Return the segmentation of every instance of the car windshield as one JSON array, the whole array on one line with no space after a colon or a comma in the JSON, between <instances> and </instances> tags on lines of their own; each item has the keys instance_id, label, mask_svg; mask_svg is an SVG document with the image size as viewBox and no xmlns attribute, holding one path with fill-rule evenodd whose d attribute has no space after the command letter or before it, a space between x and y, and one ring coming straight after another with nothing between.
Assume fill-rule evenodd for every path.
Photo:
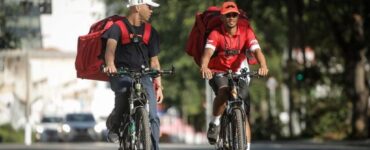
<instances>
[{"instance_id":1,"label":"car windshield","mask_svg":"<svg viewBox=\"0 0 370 150\"><path fill-rule=\"evenodd\" d=\"M62 118L60 117L43 117L41 121L43 123L57 123L62 122Z\"/></svg>"},{"instance_id":2,"label":"car windshield","mask_svg":"<svg viewBox=\"0 0 370 150\"><path fill-rule=\"evenodd\" d=\"M66 120L70 122L94 122L95 120L93 116L94 115L88 114L69 114L68 116L67 114Z\"/></svg>"}]
</instances>

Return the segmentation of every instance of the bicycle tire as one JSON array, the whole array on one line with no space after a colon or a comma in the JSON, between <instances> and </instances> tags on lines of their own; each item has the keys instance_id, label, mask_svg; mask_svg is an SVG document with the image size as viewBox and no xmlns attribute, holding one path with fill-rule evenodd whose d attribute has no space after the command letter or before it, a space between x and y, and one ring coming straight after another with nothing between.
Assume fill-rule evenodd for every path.
<instances>
[{"instance_id":1,"label":"bicycle tire","mask_svg":"<svg viewBox=\"0 0 370 150\"><path fill-rule=\"evenodd\" d=\"M244 150L245 148L245 138L244 122L242 116L242 111L239 109L233 109L231 113L231 117L232 133L232 149L235 150Z\"/></svg>"},{"instance_id":2,"label":"bicycle tire","mask_svg":"<svg viewBox=\"0 0 370 150\"><path fill-rule=\"evenodd\" d=\"M230 150L230 138L231 140L230 133L231 133L230 126L231 125L226 112L225 111L221 117L221 127L219 137L219 142L217 146L218 146L217 150Z\"/></svg>"},{"instance_id":3,"label":"bicycle tire","mask_svg":"<svg viewBox=\"0 0 370 150\"><path fill-rule=\"evenodd\" d=\"M149 117L148 113L144 107L140 107L136 109L135 117L136 121L136 135L137 139L136 143L136 147L141 150L150 150L152 145L151 144L151 136L150 138L151 132L149 124Z\"/></svg>"}]
</instances>

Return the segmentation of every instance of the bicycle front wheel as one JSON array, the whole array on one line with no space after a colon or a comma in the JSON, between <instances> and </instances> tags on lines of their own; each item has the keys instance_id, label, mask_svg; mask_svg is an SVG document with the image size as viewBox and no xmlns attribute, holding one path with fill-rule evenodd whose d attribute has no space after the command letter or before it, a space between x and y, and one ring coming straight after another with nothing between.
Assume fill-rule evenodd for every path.
<instances>
[{"instance_id":1,"label":"bicycle front wheel","mask_svg":"<svg viewBox=\"0 0 370 150\"><path fill-rule=\"evenodd\" d=\"M232 112L231 123L232 121L232 149L235 150L244 150L245 148L245 137L244 122L242 116L242 111L239 109L233 109Z\"/></svg>"},{"instance_id":2,"label":"bicycle front wheel","mask_svg":"<svg viewBox=\"0 0 370 150\"><path fill-rule=\"evenodd\" d=\"M149 118L148 113L144 107L139 107L136 111L135 115L136 119L136 138L137 136L136 145L137 149L142 150L150 150L151 148L151 139L150 137L151 133L149 123Z\"/></svg>"}]
</instances>

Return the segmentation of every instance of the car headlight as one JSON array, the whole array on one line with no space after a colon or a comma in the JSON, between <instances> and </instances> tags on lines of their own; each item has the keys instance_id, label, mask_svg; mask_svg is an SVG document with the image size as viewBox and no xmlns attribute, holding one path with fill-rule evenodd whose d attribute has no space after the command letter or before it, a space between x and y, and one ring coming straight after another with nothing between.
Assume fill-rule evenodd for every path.
<instances>
[{"instance_id":1,"label":"car headlight","mask_svg":"<svg viewBox=\"0 0 370 150\"><path fill-rule=\"evenodd\" d=\"M38 126L36 129L37 133L42 133L44 130L45 129L41 126Z\"/></svg>"},{"instance_id":2,"label":"car headlight","mask_svg":"<svg viewBox=\"0 0 370 150\"><path fill-rule=\"evenodd\" d=\"M105 127L104 123L100 123L96 124L94 128L95 132L99 132L98 133L102 132L105 128Z\"/></svg>"},{"instance_id":3,"label":"car headlight","mask_svg":"<svg viewBox=\"0 0 370 150\"><path fill-rule=\"evenodd\" d=\"M63 131L69 133L71 130L70 126L67 124L63 124L62 129Z\"/></svg>"}]
</instances>

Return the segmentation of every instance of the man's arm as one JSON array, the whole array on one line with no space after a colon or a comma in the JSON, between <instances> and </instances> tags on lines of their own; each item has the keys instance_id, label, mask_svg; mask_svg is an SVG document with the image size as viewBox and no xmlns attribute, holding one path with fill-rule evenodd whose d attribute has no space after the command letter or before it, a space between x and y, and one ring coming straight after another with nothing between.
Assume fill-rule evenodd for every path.
<instances>
[{"instance_id":1,"label":"man's arm","mask_svg":"<svg viewBox=\"0 0 370 150\"><path fill-rule=\"evenodd\" d=\"M254 53L260 65L260 67L258 71L259 75L264 76L266 76L268 73L268 69L265 57L261 49L259 48L255 50Z\"/></svg>"},{"instance_id":2,"label":"man's arm","mask_svg":"<svg viewBox=\"0 0 370 150\"><path fill-rule=\"evenodd\" d=\"M161 78L160 76L155 78L154 77L153 81L155 88L157 102L160 103L163 101L163 94L162 89ZM154 69L160 70L160 63L158 57L159 56L153 56L155 57L151 57L150 62L151 68Z\"/></svg>"},{"instance_id":3,"label":"man's arm","mask_svg":"<svg viewBox=\"0 0 370 150\"><path fill-rule=\"evenodd\" d=\"M200 70L203 78L210 79L212 78L212 73L210 69L208 67L209 62L211 57L213 54L214 50L210 48L205 48L205 50L202 56L201 63L201 68Z\"/></svg>"},{"instance_id":4,"label":"man's arm","mask_svg":"<svg viewBox=\"0 0 370 150\"><path fill-rule=\"evenodd\" d=\"M117 41L113 39L108 39L107 42L106 47L105 58L106 68L104 70L105 72L110 74L112 73L116 73L117 71L117 70L114 63L115 57L115 53L117 45Z\"/></svg>"}]
</instances>

